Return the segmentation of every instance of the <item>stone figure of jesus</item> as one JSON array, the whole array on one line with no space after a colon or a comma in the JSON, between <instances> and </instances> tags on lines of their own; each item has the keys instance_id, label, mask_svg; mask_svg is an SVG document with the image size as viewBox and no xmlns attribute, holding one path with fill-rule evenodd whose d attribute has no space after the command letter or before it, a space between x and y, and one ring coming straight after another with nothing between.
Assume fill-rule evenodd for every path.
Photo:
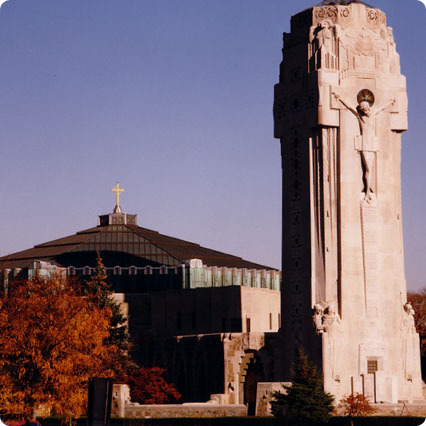
<instances>
[{"instance_id":1,"label":"stone figure of jesus","mask_svg":"<svg viewBox=\"0 0 426 426\"><path fill-rule=\"evenodd\" d=\"M358 120L359 124L362 142L361 151L361 156L365 171L364 170L365 192L365 199L368 203L371 199L371 193L373 192L371 186L371 172L373 168L375 157L375 153L377 149L375 141L376 129L376 119L377 115L384 111L395 103L395 99L391 99L390 101L378 108L373 108L372 103L366 100L361 100L355 110L336 93L332 92L333 96L339 101L351 112L355 115Z\"/></svg>"}]
</instances>

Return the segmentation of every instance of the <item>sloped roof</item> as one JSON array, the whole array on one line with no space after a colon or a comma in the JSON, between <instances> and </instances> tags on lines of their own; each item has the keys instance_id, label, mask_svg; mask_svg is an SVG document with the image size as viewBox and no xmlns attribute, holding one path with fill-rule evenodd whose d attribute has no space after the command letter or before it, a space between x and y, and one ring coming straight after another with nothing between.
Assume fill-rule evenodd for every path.
<instances>
[{"instance_id":1,"label":"sloped roof","mask_svg":"<svg viewBox=\"0 0 426 426\"><path fill-rule=\"evenodd\" d=\"M122 224L116 225L99 226L78 232L76 234L37 245L32 248L5 256L0 258L0 268L23 268L28 266L35 260L45 261L62 266L85 266L74 264L81 261L90 267L94 256L89 256L89 253L100 252L106 266L120 265L125 261L127 267L134 263L149 265L178 265L190 259L201 259L207 266L230 267L253 269L275 269L269 267L246 261L239 257L206 248L194 243L161 234L156 231L134 225Z\"/></svg>"}]
</instances>

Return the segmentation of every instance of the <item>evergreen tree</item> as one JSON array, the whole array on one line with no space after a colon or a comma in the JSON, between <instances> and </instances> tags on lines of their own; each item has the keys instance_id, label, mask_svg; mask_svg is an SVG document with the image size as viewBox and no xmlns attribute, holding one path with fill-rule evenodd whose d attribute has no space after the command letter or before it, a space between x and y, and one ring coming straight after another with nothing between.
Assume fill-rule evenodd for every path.
<instances>
[{"instance_id":1,"label":"evergreen tree","mask_svg":"<svg viewBox=\"0 0 426 426\"><path fill-rule=\"evenodd\" d=\"M128 332L127 321L125 317L121 312L119 303L114 300L113 296L113 292L110 286L107 282L107 277L104 265L99 253L97 255L96 273L92 276L90 280L85 282L86 294L97 307L110 309L112 315L110 321L109 335L105 340L104 344L111 346L115 345L118 349L118 355L121 359L121 364L122 368L117 373L125 373L129 368L133 368L129 355L130 343L130 337Z\"/></svg>"},{"instance_id":2,"label":"evergreen tree","mask_svg":"<svg viewBox=\"0 0 426 426\"><path fill-rule=\"evenodd\" d=\"M290 386L282 385L287 393L275 392L274 399L271 403L272 407L272 411L275 416L280 416L284 414L285 419L291 424L299 425L312 424L328 421L333 410L333 405L334 397L329 393L324 391L322 378L315 365L308 358L302 347L299 347L297 352L292 371L292 383Z\"/></svg>"}]
</instances>

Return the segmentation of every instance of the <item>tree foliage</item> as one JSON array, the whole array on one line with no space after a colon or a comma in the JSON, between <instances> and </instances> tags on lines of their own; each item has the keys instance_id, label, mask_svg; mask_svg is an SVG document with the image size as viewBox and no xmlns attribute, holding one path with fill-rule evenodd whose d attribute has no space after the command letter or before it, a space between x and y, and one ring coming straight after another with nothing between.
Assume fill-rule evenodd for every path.
<instances>
[{"instance_id":1,"label":"tree foliage","mask_svg":"<svg viewBox=\"0 0 426 426\"><path fill-rule=\"evenodd\" d=\"M416 326L416 329L420 336L421 344L421 352L424 357L426 354L426 288L424 288L418 292L411 292L407 294L407 300L411 304L415 311L414 317Z\"/></svg>"},{"instance_id":2,"label":"tree foliage","mask_svg":"<svg viewBox=\"0 0 426 426\"><path fill-rule=\"evenodd\" d=\"M110 334L106 342L108 344L113 344L123 351L128 351L130 339L128 333L127 320L123 314L121 313L120 304L113 299L113 292L110 286L107 282L107 277L104 265L99 253L98 254L97 259L96 272L92 278L85 283L87 293L91 296L92 300L101 308L110 308L112 313L110 324Z\"/></svg>"},{"instance_id":3,"label":"tree foliage","mask_svg":"<svg viewBox=\"0 0 426 426\"><path fill-rule=\"evenodd\" d=\"M128 332L127 319L121 312L120 305L113 297L113 292L110 286L107 282L107 276L104 265L99 253L97 259L96 272L90 279L84 283L85 292L97 306L101 309L109 308L111 312L109 330L109 334L105 339L104 343L109 346L114 346L118 349L116 352L116 362L113 364L117 367L115 373L119 375L126 373L135 366L131 360L129 353L130 349L130 337Z\"/></svg>"},{"instance_id":4,"label":"tree foliage","mask_svg":"<svg viewBox=\"0 0 426 426\"><path fill-rule=\"evenodd\" d=\"M333 410L333 405L334 397L329 393L324 391L322 377L313 363L308 358L301 346L297 351L292 372L292 381L291 386L282 385L287 393L275 392L273 401L271 403L272 411L275 416L279 416L283 415L288 420L290 424L306 424L318 422L327 422Z\"/></svg>"},{"instance_id":5,"label":"tree foliage","mask_svg":"<svg viewBox=\"0 0 426 426\"><path fill-rule=\"evenodd\" d=\"M142 404L164 404L177 402L181 397L181 396L173 384L169 384L164 378L163 375L166 370L158 367L149 368L145 367L141 367L130 376L123 376L121 380L130 386L131 400Z\"/></svg>"},{"instance_id":6,"label":"tree foliage","mask_svg":"<svg viewBox=\"0 0 426 426\"><path fill-rule=\"evenodd\" d=\"M337 407L337 410L341 409L343 411L342 415L352 417L359 416L366 416L374 414L376 410L370 403L368 399L364 395L359 393L355 393L341 399Z\"/></svg>"},{"instance_id":7,"label":"tree foliage","mask_svg":"<svg viewBox=\"0 0 426 426\"><path fill-rule=\"evenodd\" d=\"M36 276L29 281L11 283L8 294L1 295L0 324L0 407L9 413L17 414L24 418L31 418L35 409L41 406L58 414L70 417L81 415L86 410L87 388L88 379L93 376L112 377L115 366L117 346L103 344L109 335L109 329L112 312L108 306L99 307L90 296L83 297L82 288L76 282L66 279L44 279Z\"/></svg>"}]
</instances>

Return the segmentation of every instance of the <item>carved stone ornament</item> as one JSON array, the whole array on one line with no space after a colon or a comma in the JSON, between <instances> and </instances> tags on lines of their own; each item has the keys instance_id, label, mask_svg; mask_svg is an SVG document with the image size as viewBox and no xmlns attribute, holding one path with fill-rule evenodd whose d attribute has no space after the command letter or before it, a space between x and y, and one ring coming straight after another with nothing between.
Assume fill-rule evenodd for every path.
<instances>
[{"instance_id":1,"label":"carved stone ornament","mask_svg":"<svg viewBox=\"0 0 426 426\"><path fill-rule=\"evenodd\" d=\"M386 18L384 14L384 13L377 9L371 8L373 9L366 9L367 17L367 25L371 28L376 29L380 27L382 25L386 24Z\"/></svg>"},{"instance_id":2,"label":"carved stone ornament","mask_svg":"<svg viewBox=\"0 0 426 426\"><path fill-rule=\"evenodd\" d=\"M329 19L334 23L336 22L338 14L338 8L335 6L329 6L325 7L322 7L317 10L315 14L316 18L320 20Z\"/></svg>"},{"instance_id":3,"label":"carved stone ornament","mask_svg":"<svg viewBox=\"0 0 426 426\"><path fill-rule=\"evenodd\" d=\"M368 12L367 13L368 21L376 23L377 21L378 23L378 11L374 9L370 9L366 11Z\"/></svg>"},{"instance_id":4,"label":"carved stone ornament","mask_svg":"<svg viewBox=\"0 0 426 426\"><path fill-rule=\"evenodd\" d=\"M384 60L389 55L393 55L395 52L395 44L393 38L392 30L384 27L382 31L375 31L371 28L360 27L362 28L346 30L340 41L344 47L356 55L363 56L385 55Z\"/></svg>"},{"instance_id":5,"label":"carved stone ornament","mask_svg":"<svg viewBox=\"0 0 426 426\"><path fill-rule=\"evenodd\" d=\"M340 8L340 17L343 19L348 18L350 15L350 9L346 7L344 8Z\"/></svg>"},{"instance_id":6,"label":"carved stone ornament","mask_svg":"<svg viewBox=\"0 0 426 426\"><path fill-rule=\"evenodd\" d=\"M364 56L373 56L374 54L374 43L373 39L371 35L365 32L363 32L359 34L359 35L354 46L354 52L359 55Z\"/></svg>"}]
</instances>

